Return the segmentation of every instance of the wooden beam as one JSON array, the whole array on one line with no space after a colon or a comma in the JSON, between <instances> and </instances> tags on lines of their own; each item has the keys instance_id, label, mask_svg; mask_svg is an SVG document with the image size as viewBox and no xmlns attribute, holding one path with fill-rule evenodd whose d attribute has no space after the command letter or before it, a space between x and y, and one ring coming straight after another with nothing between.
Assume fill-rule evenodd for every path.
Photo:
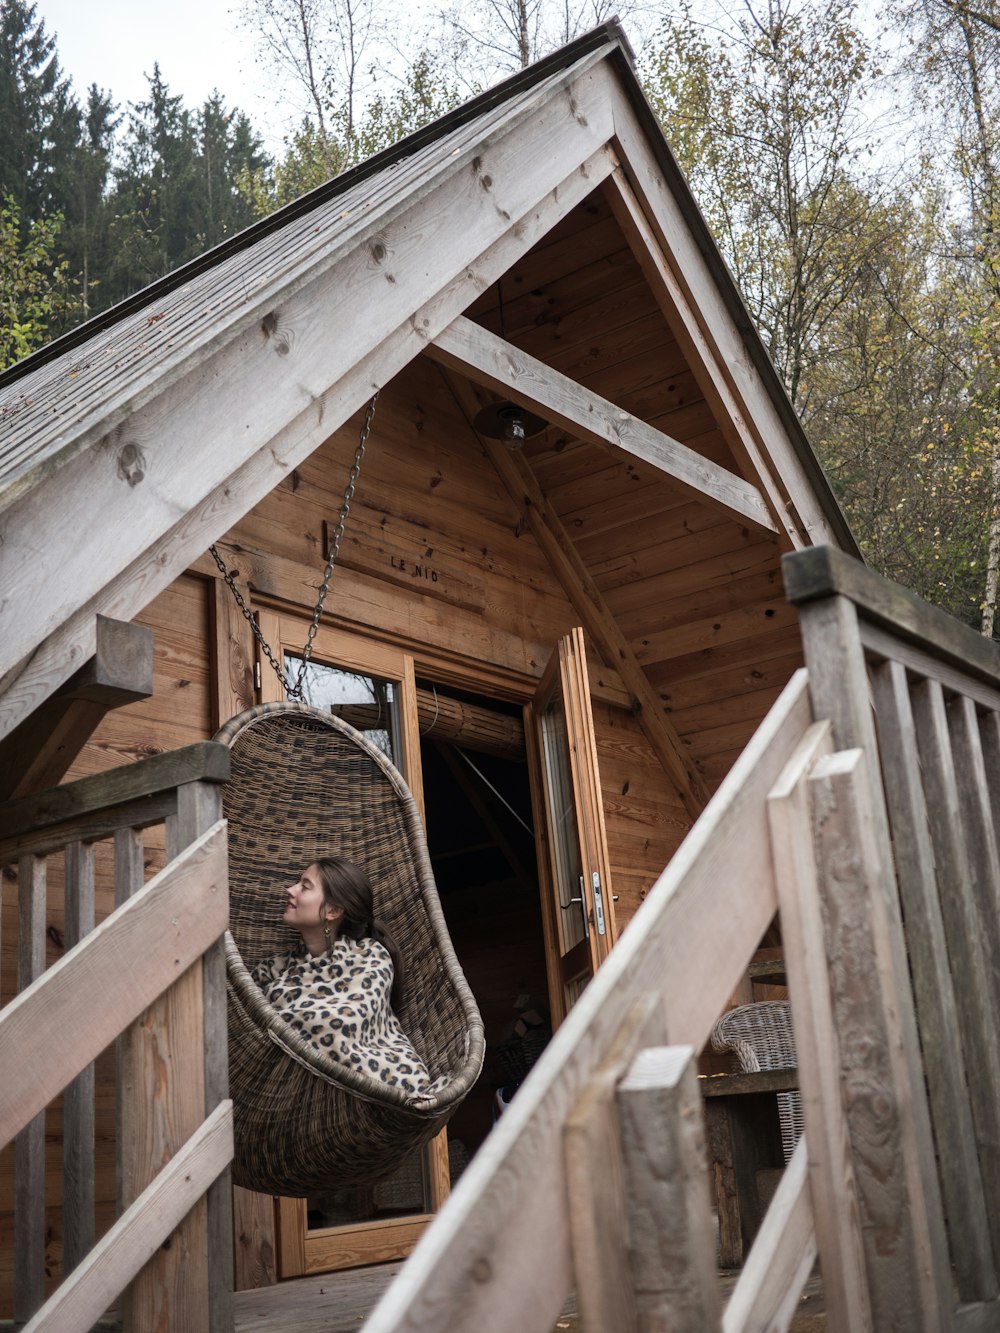
<instances>
[{"instance_id":1,"label":"wooden beam","mask_svg":"<svg viewBox=\"0 0 1000 1333\"><path fill-rule=\"evenodd\" d=\"M233 322L169 384L142 383L135 402L108 404L107 415L91 421L85 437L67 442L64 466L44 469L4 515L4 559L0 595L9 631L0 642L0 736L13 728L94 651L92 618L96 611L129 619L318 446L545 233L600 184L616 163L605 147L611 133L612 73L600 64L565 82L562 96L537 97L518 107L486 143L465 144L435 177L408 192L390 192L349 246L316 247L311 270L261 291ZM91 517L119 513L126 504L131 518L108 539ZM147 461L143 472L122 465L122 449ZM342 318L345 300L364 320ZM46 580L47 597L35 596L39 578Z\"/></svg>"},{"instance_id":2,"label":"wooden beam","mask_svg":"<svg viewBox=\"0 0 1000 1333\"><path fill-rule=\"evenodd\" d=\"M612 445L664 472L674 481L680 491L726 513L727 517L776 532L776 525L758 489L743 478L727 470L521 350L462 315L437 336L427 353L446 367L510 398L588 442Z\"/></svg>"},{"instance_id":3,"label":"wooden beam","mask_svg":"<svg viewBox=\"0 0 1000 1333\"><path fill-rule=\"evenodd\" d=\"M529 527L596 646L610 666L618 672L630 696L641 727L690 815L695 819L708 801L708 790L693 761L687 755L683 745L632 650L607 607L601 593L524 458L482 435L478 438L516 506L525 514ZM442 374L471 424L479 405L469 383L442 369Z\"/></svg>"},{"instance_id":4,"label":"wooden beam","mask_svg":"<svg viewBox=\"0 0 1000 1333\"><path fill-rule=\"evenodd\" d=\"M61 688L0 742L0 801L57 785L108 710L151 696L153 689L153 643L150 629L97 615L95 653Z\"/></svg>"}]
</instances>

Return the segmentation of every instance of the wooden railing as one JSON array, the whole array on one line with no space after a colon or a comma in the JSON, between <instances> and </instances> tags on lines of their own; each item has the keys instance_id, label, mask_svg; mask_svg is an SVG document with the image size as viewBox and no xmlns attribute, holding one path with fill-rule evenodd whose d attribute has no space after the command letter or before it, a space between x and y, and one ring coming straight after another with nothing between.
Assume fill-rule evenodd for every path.
<instances>
[{"instance_id":1,"label":"wooden railing","mask_svg":"<svg viewBox=\"0 0 1000 1333\"><path fill-rule=\"evenodd\" d=\"M789 685L571 1013L369 1321L365 1333L548 1331L574 1289L587 1330L786 1329L817 1255L830 1329L930 1330L1000 1328L996 1266L1000 1250L1000 1041L996 1017L1000 1010L1000 658L995 645L835 552L815 550L787 558L786 587L800 609L807 666ZM720 1309L696 1056L779 908L806 1126L727 1305Z\"/></svg>"},{"instance_id":2,"label":"wooden railing","mask_svg":"<svg viewBox=\"0 0 1000 1333\"><path fill-rule=\"evenodd\" d=\"M19 920L17 996L0 1011L0 1146L15 1138L15 1322L31 1330L87 1330L120 1298L123 1329L231 1329L232 1253L231 1214L232 1104L228 1101L223 936L228 920L226 832L221 816L221 783L228 775L229 751L206 742L0 806L0 864L17 866ZM95 1058L117 1038L118 1218L95 1244ZM64 1090L63 1282L46 1300L45 1108ZM51 862L64 879L66 954L45 970L47 870ZM95 928L95 871L100 845L112 839L115 910ZM143 829L165 824L165 868L145 882Z\"/></svg>"}]
</instances>

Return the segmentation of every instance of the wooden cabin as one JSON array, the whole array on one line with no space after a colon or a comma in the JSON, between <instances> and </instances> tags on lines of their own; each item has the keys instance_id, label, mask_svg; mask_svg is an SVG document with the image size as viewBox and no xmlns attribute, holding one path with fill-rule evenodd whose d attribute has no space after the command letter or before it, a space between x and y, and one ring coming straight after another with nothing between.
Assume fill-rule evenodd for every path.
<instances>
[{"instance_id":1,"label":"wooden cabin","mask_svg":"<svg viewBox=\"0 0 1000 1333\"><path fill-rule=\"evenodd\" d=\"M797 608L785 600L781 556L819 544L854 551L850 534L738 294L638 86L624 33L606 24L49 346L0 378L0 793L10 820L0 839L4 857L1 981L6 1005L123 901L121 861L139 888L171 865L189 843L224 887L225 867L211 847L217 803L198 819L156 801L130 777L208 740L230 715L284 697L270 657L294 674L309 642L308 699L381 737L420 803L449 933L487 1024L485 1073L428 1153L370 1189L334 1188L306 1201L235 1191L236 1283L238 1289L406 1257L476 1155L498 1116L498 1092L524 1072L609 953L805 658ZM197 1092L174 1091L167 1106L157 1077L178 1081L187 1041L179 1004L144 1023L164 1044L159 1056L128 1044L135 1082L117 1093L110 1017L88 1084L54 1095L3 1155L3 1236L26 1235L16 1284L14 1243L4 1243L0 1315L25 1320L194 1130L210 1123L224 1137L225 1071L208 1058ZM196 1240L156 1250L142 1294L125 1298L128 1326L226 1327L225 1300L209 1296L227 1229L224 1145ZM83 795L53 796L55 785L108 774L101 800L151 804L145 835L123 834L124 816L101 827L81 815ZM747 934L739 967L722 982L688 977L687 994L748 996L746 970L776 903ZM545 747L539 722L556 709L576 763L572 797L556 746ZM311 633L317 590L343 513L343 532L326 601ZM579 823L562 855L552 810L559 798ZM68 1031L106 1022L64 996ZM218 981L220 919L198 921ZM203 1021L208 1050L225 1047L217 1012ZM728 922L715 914L698 929L729 941ZM63 819L69 851L42 856ZM719 851L732 890L741 875L732 850ZM49 1058L45 1046L17 1056L25 1069ZM144 1112L122 1103L148 1083ZM76 1181L78 1160L93 1164L90 1185Z\"/></svg>"}]
</instances>

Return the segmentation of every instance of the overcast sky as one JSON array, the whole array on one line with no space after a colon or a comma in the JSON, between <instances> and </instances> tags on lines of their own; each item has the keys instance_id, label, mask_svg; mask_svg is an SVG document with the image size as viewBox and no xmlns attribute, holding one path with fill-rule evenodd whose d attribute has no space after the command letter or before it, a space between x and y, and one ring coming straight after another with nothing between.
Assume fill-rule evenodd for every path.
<instances>
[{"instance_id":1,"label":"overcast sky","mask_svg":"<svg viewBox=\"0 0 1000 1333\"><path fill-rule=\"evenodd\" d=\"M148 90L145 78L157 60L171 91L182 95L187 106L198 106L217 87L229 105L241 106L262 131L274 120L276 134L280 129L265 96L266 84L256 65L252 37L236 25L237 5L230 0L170 0L169 5L136 4L136 0L37 0L37 16L44 19L47 31L56 34L60 62L81 99L92 82L110 91L120 104L144 99Z\"/></svg>"},{"instance_id":2,"label":"overcast sky","mask_svg":"<svg viewBox=\"0 0 1000 1333\"><path fill-rule=\"evenodd\" d=\"M283 134L299 116L274 93L274 79L257 61L253 36L237 22L241 0L169 0L169 5L138 4L135 0L36 0L38 17L44 20L47 31L56 34L60 62L82 101L91 82L110 91L123 111L129 101L142 101L149 91L145 78L157 60L171 92L182 95L186 106L197 108L214 89L220 90L228 106L245 110L271 152L279 151ZM862 0L856 17L867 30L877 29L875 2ZM403 0L408 14L420 9L428 14L446 6L443 0ZM693 0L692 9L707 16L719 0Z\"/></svg>"}]
</instances>

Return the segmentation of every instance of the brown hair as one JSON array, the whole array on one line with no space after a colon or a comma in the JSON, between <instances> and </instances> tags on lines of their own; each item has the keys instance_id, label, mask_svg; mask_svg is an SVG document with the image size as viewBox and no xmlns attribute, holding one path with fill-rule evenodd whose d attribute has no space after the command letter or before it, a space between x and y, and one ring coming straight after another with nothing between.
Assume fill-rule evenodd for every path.
<instances>
[{"instance_id":1,"label":"brown hair","mask_svg":"<svg viewBox=\"0 0 1000 1333\"><path fill-rule=\"evenodd\" d=\"M374 917L374 896L371 882L365 870L352 861L336 856L318 858L316 863L326 906L344 911L339 932L350 939L374 938L389 951L393 967L393 982L390 1001L397 1013L401 1005L405 978L403 962L396 943L384 925Z\"/></svg>"}]
</instances>

